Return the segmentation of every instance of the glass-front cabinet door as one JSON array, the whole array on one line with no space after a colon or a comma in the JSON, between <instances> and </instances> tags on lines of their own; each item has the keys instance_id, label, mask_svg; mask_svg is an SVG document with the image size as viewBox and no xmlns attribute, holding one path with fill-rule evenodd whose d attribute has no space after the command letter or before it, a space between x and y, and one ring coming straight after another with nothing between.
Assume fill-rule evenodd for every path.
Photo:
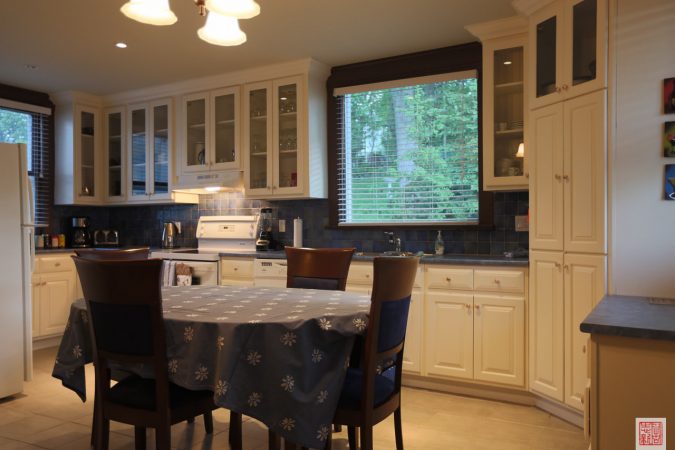
<instances>
[{"instance_id":1,"label":"glass-front cabinet door","mask_svg":"<svg viewBox=\"0 0 675 450\"><path fill-rule=\"evenodd\" d=\"M212 92L210 96L210 117L212 118L209 130L210 134L209 139L209 159L212 164L212 169L219 170L240 168L239 120L239 88L235 87Z\"/></svg>"},{"instance_id":2,"label":"glass-front cabinet door","mask_svg":"<svg viewBox=\"0 0 675 450\"><path fill-rule=\"evenodd\" d=\"M526 38L524 34L495 42L485 43L483 48L485 61L484 80L484 167L483 178L485 190L516 189L527 189L528 183L526 178L525 117L524 95L525 91L525 53Z\"/></svg>"},{"instance_id":3,"label":"glass-front cabinet door","mask_svg":"<svg viewBox=\"0 0 675 450\"><path fill-rule=\"evenodd\" d=\"M531 107L535 108L606 87L605 61L606 57L606 0L568 0L553 2L532 15L531 20L530 33L535 61L532 76Z\"/></svg>"},{"instance_id":4,"label":"glass-front cabinet door","mask_svg":"<svg viewBox=\"0 0 675 450\"><path fill-rule=\"evenodd\" d=\"M79 199L84 201L97 199L96 184L96 178L98 162L96 153L98 133L98 113L96 110L78 106L76 114L76 132L75 137L78 148L76 155L77 160L76 169L78 174L77 181L77 194Z\"/></svg>"},{"instance_id":5,"label":"glass-front cabinet door","mask_svg":"<svg viewBox=\"0 0 675 450\"><path fill-rule=\"evenodd\" d=\"M273 189L275 195L289 193L302 192L302 187L298 175L302 153L298 150L303 148L300 141L302 135L299 129L303 103L299 92L300 80L296 77L274 81L273 85L274 119L273 139L274 153L274 168Z\"/></svg>"},{"instance_id":6,"label":"glass-front cabinet door","mask_svg":"<svg viewBox=\"0 0 675 450\"><path fill-rule=\"evenodd\" d=\"M125 197L125 146L126 126L124 114L124 108L114 108L106 111L104 115L105 136L103 161L105 169L104 173L105 177L104 185L106 201L113 202L123 201Z\"/></svg>"},{"instance_id":7,"label":"glass-front cabinet door","mask_svg":"<svg viewBox=\"0 0 675 450\"><path fill-rule=\"evenodd\" d=\"M130 108L129 119L129 128L130 132L129 147L130 158L129 159L129 200L148 199L150 191L147 183L148 177L148 160L147 156L148 150L148 116L146 104L141 106L134 106Z\"/></svg>"},{"instance_id":8,"label":"glass-front cabinet door","mask_svg":"<svg viewBox=\"0 0 675 450\"><path fill-rule=\"evenodd\" d=\"M184 172L198 172L208 170L207 137L208 139L207 127L209 110L208 105L209 94L207 92L189 95L184 97L184 114L183 147L182 164Z\"/></svg>"},{"instance_id":9,"label":"glass-front cabinet door","mask_svg":"<svg viewBox=\"0 0 675 450\"><path fill-rule=\"evenodd\" d=\"M151 151L152 157L152 189L150 193L154 199L169 198L170 194L170 188L169 184L170 176L171 126L171 110L169 101L151 103L152 129Z\"/></svg>"},{"instance_id":10,"label":"glass-front cabinet door","mask_svg":"<svg viewBox=\"0 0 675 450\"><path fill-rule=\"evenodd\" d=\"M245 86L244 117L244 126L245 146L247 150L247 157L245 173L247 190L250 194L257 195L272 194L273 172L272 160L273 156L272 133L272 108L271 95L272 83L265 82Z\"/></svg>"}]
</instances>

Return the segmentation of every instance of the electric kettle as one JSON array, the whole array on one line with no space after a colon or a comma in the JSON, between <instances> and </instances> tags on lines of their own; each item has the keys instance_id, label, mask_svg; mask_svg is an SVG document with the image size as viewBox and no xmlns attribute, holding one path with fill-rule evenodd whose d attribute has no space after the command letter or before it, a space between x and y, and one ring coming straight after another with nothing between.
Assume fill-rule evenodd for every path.
<instances>
[{"instance_id":1,"label":"electric kettle","mask_svg":"<svg viewBox=\"0 0 675 450\"><path fill-rule=\"evenodd\" d=\"M176 240L177 236L180 232L180 229L175 222L163 222L162 243L162 248L172 248L176 247Z\"/></svg>"}]
</instances>

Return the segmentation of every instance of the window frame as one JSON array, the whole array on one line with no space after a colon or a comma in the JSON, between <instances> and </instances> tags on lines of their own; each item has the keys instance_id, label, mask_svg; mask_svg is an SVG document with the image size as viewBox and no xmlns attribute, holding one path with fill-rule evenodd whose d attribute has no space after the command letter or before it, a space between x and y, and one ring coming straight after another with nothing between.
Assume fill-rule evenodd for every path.
<instances>
[{"instance_id":1,"label":"window frame","mask_svg":"<svg viewBox=\"0 0 675 450\"><path fill-rule=\"evenodd\" d=\"M49 142L47 148L49 164L47 168L49 180L48 183L48 200L45 206L47 212L46 217L46 224L35 225L36 227L43 228L48 228L52 226L52 211L54 204L54 187L55 127L54 116L55 118L55 105L51 100L48 94L8 85L0 83L0 99L5 100L9 103L5 106L20 112L32 113L39 112L39 108L45 108L51 111L49 115L49 127L48 136ZM22 103L27 108L21 109ZM38 108L29 108L32 106Z\"/></svg>"},{"instance_id":2,"label":"window frame","mask_svg":"<svg viewBox=\"0 0 675 450\"><path fill-rule=\"evenodd\" d=\"M418 229L422 228L481 229L493 229L493 194L483 190L482 99L482 45L476 42L466 44L335 67L327 81L327 128L329 211L329 228L344 229L370 229L377 228ZM337 117L338 109L334 91L338 88L376 83L441 74L475 69L477 74L478 86L478 119L479 215L478 224L403 223L399 224L352 224L339 226L338 198L337 189L338 180L337 165L338 154Z\"/></svg>"}]
</instances>

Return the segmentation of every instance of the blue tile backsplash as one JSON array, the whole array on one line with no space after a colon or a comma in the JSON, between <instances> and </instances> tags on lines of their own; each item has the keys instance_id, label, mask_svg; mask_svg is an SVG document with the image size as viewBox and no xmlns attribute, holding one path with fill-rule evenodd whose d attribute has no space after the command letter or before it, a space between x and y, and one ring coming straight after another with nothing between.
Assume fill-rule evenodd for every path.
<instances>
[{"instance_id":1,"label":"blue tile backsplash","mask_svg":"<svg viewBox=\"0 0 675 450\"><path fill-rule=\"evenodd\" d=\"M276 218L286 220L286 233L278 233L278 221L275 221L275 237L285 245L292 245L293 231L293 219L300 216L303 220L303 245L310 247L356 247L358 251L377 252L391 250L383 231L389 231L385 226L381 230L361 229L328 229L329 200L266 201L245 199L242 193L221 193L210 195L201 195L199 205L155 205L112 207L55 206L52 215L52 227L48 232L69 234L71 216L89 216L92 229L118 229L122 245L127 246L143 245L160 246L163 221L181 221L182 233L177 242L181 247L196 247L197 243L195 236L197 222L200 215L247 215L257 213L261 207L271 207ZM515 232L514 216L528 214L528 192L499 192L494 194L494 230L473 230L441 229L446 253L465 254L485 254L500 255L507 251L528 248L528 232ZM401 237L404 251L433 253L437 229L396 229L397 235Z\"/></svg>"}]
</instances>

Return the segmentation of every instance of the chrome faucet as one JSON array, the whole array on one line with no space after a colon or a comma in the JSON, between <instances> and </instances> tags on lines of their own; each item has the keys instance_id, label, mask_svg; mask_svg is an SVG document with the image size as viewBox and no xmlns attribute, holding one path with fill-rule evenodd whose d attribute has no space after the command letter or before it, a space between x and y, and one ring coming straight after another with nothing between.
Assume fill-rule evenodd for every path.
<instances>
[{"instance_id":1,"label":"chrome faucet","mask_svg":"<svg viewBox=\"0 0 675 450\"><path fill-rule=\"evenodd\" d=\"M385 235L388 236L388 243L394 245L395 245L395 251L396 253L400 253L402 252L401 245L401 239L393 232L384 232Z\"/></svg>"}]
</instances>

